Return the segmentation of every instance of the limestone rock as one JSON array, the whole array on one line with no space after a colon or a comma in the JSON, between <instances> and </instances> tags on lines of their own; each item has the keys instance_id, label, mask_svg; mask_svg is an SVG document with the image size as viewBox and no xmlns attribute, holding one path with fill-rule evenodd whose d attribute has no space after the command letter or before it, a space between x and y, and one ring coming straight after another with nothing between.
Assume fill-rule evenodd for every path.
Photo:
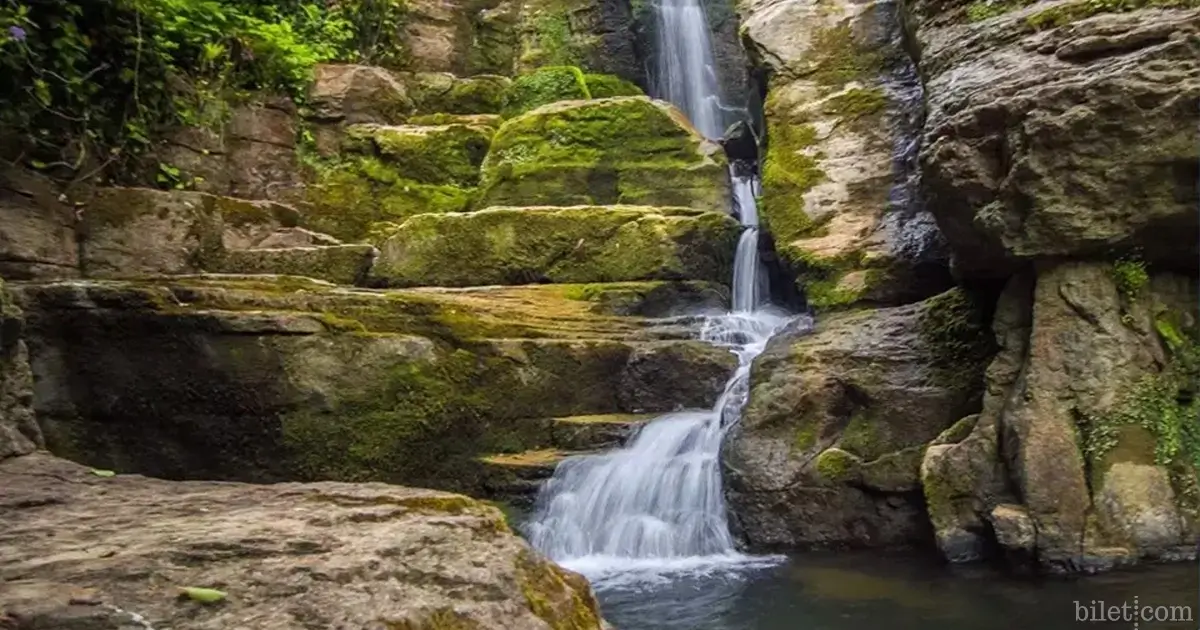
<instances>
[{"instance_id":1,"label":"limestone rock","mask_svg":"<svg viewBox=\"0 0 1200 630\"><path fill-rule=\"evenodd\" d=\"M975 275L1006 275L1025 259L1112 256L1140 248L1148 261L1193 266L1197 255L1195 206L1200 132L1191 123L1200 104L1200 10L1189 8L1135 10L1109 14L1100 6L1067 1L1053 6L1040 3L974 24L963 13L963 3L917 2L914 9L929 111L921 155L930 208L953 247L962 272Z\"/></svg>"},{"instance_id":2,"label":"limestone rock","mask_svg":"<svg viewBox=\"0 0 1200 630\"><path fill-rule=\"evenodd\" d=\"M0 168L0 276L12 279L42 279L78 276L78 252L75 242L75 210L59 200L59 190L47 178L35 173L10 167Z\"/></svg>"},{"instance_id":3,"label":"limestone rock","mask_svg":"<svg viewBox=\"0 0 1200 630\"><path fill-rule=\"evenodd\" d=\"M1008 551L1023 554L1032 554L1035 548L1037 536L1035 525L1027 511L1022 506L1009 504L1001 504L992 509L990 516L990 522L995 532L998 543Z\"/></svg>"},{"instance_id":4,"label":"limestone rock","mask_svg":"<svg viewBox=\"0 0 1200 630\"><path fill-rule=\"evenodd\" d=\"M622 204L689 207L696 210L727 211L729 195L728 173L719 146L702 138L673 106L644 97L626 97L585 101L568 101L540 107L506 122L493 139L491 150L483 165L483 181L480 206Z\"/></svg>"},{"instance_id":5,"label":"limestone rock","mask_svg":"<svg viewBox=\"0 0 1200 630\"><path fill-rule=\"evenodd\" d=\"M27 314L31 362L37 385L34 401L51 452L101 468L173 478L213 478L273 482L300 479L381 480L482 493L480 455L550 447L544 418L705 407L732 369L730 352L690 340L695 331L638 317L615 315L592 287L567 285L388 291L357 290L290 276L199 276L21 285L18 296ZM656 387L665 374L704 377L666 392ZM644 288L641 294L661 298L670 291ZM613 306L637 311L628 301Z\"/></svg>"},{"instance_id":6,"label":"limestone rock","mask_svg":"<svg viewBox=\"0 0 1200 630\"><path fill-rule=\"evenodd\" d=\"M471 115L499 114L503 107L505 94L511 85L511 80L505 76L485 75L461 77L448 73L420 72L400 75L407 83L414 102L415 113L426 115L440 114Z\"/></svg>"},{"instance_id":7,"label":"limestone rock","mask_svg":"<svg viewBox=\"0 0 1200 630\"><path fill-rule=\"evenodd\" d=\"M0 460L17 455L24 455L43 445L41 432L32 409L33 380L28 361L27 347L23 338L24 326L23 314L13 301L0 279Z\"/></svg>"},{"instance_id":8,"label":"limestone rock","mask_svg":"<svg viewBox=\"0 0 1200 630\"><path fill-rule=\"evenodd\" d=\"M416 215L398 227L380 244L381 256L372 270L372 281L387 286L461 286L503 284L614 282L644 280L701 280L724 283L729 277L739 226L726 215L675 208L652 208L636 206L610 206L606 207L582 207L492 208L478 212Z\"/></svg>"},{"instance_id":9,"label":"limestone rock","mask_svg":"<svg viewBox=\"0 0 1200 630\"><path fill-rule=\"evenodd\" d=\"M999 455L998 418L989 414L987 417L970 416L964 420L965 426L958 423L937 439L927 450L921 463L920 478L930 520L934 528L937 544L944 557L951 562L965 562L983 559L989 534L983 517L1003 498L1005 475ZM968 434L956 438L946 435L957 430Z\"/></svg>"},{"instance_id":10,"label":"limestone rock","mask_svg":"<svg viewBox=\"0 0 1200 630\"><path fill-rule=\"evenodd\" d=\"M917 166L913 158L921 123L921 83L904 46L899 5L893 2L785 1L750 0L740 3L745 37L759 63L771 74L764 109L766 120L766 147L762 171L763 193L760 212L782 258L795 273L809 304L822 311L865 304L892 305L916 301L952 287L947 254L932 217L919 203Z\"/></svg>"},{"instance_id":11,"label":"limestone rock","mask_svg":"<svg viewBox=\"0 0 1200 630\"><path fill-rule=\"evenodd\" d=\"M983 370L992 350L983 333L983 307L958 289L912 305L822 317L811 335L802 330L777 336L753 367L750 398L742 421L725 442L730 507L750 547L845 545L876 547L914 543L928 536L921 497L917 493L921 458L927 445L965 414L978 409Z\"/></svg>"},{"instance_id":12,"label":"limestone rock","mask_svg":"<svg viewBox=\"0 0 1200 630\"><path fill-rule=\"evenodd\" d=\"M560 627L599 630L603 624L587 580L544 559L510 531L499 510L459 495L380 484L294 483L259 486L216 482L169 482L130 474L100 479L81 466L38 453L0 462L0 503L6 515L0 545L9 550L0 562L0 578L6 580L0 606L16 629L76 627L119 630L137 627L133 622L183 629L393 626L415 628L454 625L511 630L541 630ZM219 604L204 605L179 595L182 587L215 588L227 594Z\"/></svg>"},{"instance_id":13,"label":"limestone rock","mask_svg":"<svg viewBox=\"0 0 1200 630\"><path fill-rule=\"evenodd\" d=\"M277 229L263 239L253 244L258 249L272 249L317 246L333 246L344 244L334 237L302 228L294 227Z\"/></svg>"},{"instance_id":14,"label":"limestone rock","mask_svg":"<svg viewBox=\"0 0 1200 630\"><path fill-rule=\"evenodd\" d=\"M282 96L257 103L252 103L235 107L226 126L227 167L229 186L227 190L221 190L220 194L250 199L270 199L293 198L300 185L300 173L297 161L297 113L291 100Z\"/></svg>"}]
</instances>

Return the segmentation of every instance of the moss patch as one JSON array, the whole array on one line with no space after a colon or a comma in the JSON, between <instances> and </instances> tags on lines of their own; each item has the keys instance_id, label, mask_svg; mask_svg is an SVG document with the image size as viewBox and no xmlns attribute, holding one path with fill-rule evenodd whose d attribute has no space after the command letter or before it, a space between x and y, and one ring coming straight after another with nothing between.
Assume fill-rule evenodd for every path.
<instances>
[{"instance_id":1,"label":"moss patch","mask_svg":"<svg viewBox=\"0 0 1200 630\"><path fill-rule=\"evenodd\" d=\"M822 478L832 483L845 483L857 479L861 460L853 455L839 448L831 448L819 453L815 463L815 469Z\"/></svg>"},{"instance_id":2,"label":"moss patch","mask_svg":"<svg viewBox=\"0 0 1200 630\"><path fill-rule=\"evenodd\" d=\"M551 630L598 630L602 627L597 603L586 580L581 576L569 572L539 558L529 551L523 551L518 558L516 566L518 583L531 610L548 625Z\"/></svg>"},{"instance_id":3,"label":"moss patch","mask_svg":"<svg viewBox=\"0 0 1200 630\"><path fill-rule=\"evenodd\" d=\"M365 124L354 125L347 129L347 144L354 152L376 158L409 180L424 184L451 185L467 188L477 185L480 175L480 167L487 153L494 130L485 127L456 124L441 126L389 126Z\"/></svg>"},{"instance_id":4,"label":"moss patch","mask_svg":"<svg viewBox=\"0 0 1200 630\"><path fill-rule=\"evenodd\" d=\"M531 205L632 204L687 207L717 210L727 207L728 183L722 154L715 152L671 110L642 97L563 102L541 107L505 122L493 140L492 149L484 163L483 205L527 206Z\"/></svg>"},{"instance_id":5,"label":"moss patch","mask_svg":"<svg viewBox=\"0 0 1200 630\"><path fill-rule=\"evenodd\" d=\"M738 232L737 224L725 215L684 210L618 206L605 208L499 208L467 214L419 215L406 222L380 246L382 253L372 272L374 280L389 286L464 286L498 284L620 282L624 281L693 279L724 282L728 275Z\"/></svg>"},{"instance_id":6,"label":"moss patch","mask_svg":"<svg viewBox=\"0 0 1200 630\"><path fill-rule=\"evenodd\" d=\"M399 169L377 158L350 156L313 165L309 184L306 188L306 201L311 205L305 215L305 226L329 234L345 241L356 241L366 238L373 223L383 221L400 222L419 213L466 211L476 195L473 189L447 185L425 184L404 177Z\"/></svg>"},{"instance_id":7,"label":"moss patch","mask_svg":"<svg viewBox=\"0 0 1200 630\"><path fill-rule=\"evenodd\" d=\"M990 309L980 298L961 289L956 288L923 301L918 324L923 350L933 371L933 377L938 383L953 387L970 388L976 385L973 381L979 376L996 351L995 341L990 329Z\"/></svg>"},{"instance_id":8,"label":"moss patch","mask_svg":"<svg viewBox=\"0 0 1200 630\"><path fill-rule=\"evenodd\" d=\"M811 34L811 51L804 61L808 64L808 75L818 83L827 86L839 86L852 81L874 76L881 71L884 59L878 50L857 41L849 23L844 23L832 27L819 29Z\"/></svg>"},{"instance_id":9,"label":"moss patch","mask_svg":"<svg viewBox=\"0 0 1200 630\"><path fill-rule=\"evenodd\" d=\"M822 154L816 150L817 143L816 130L810 123L796 124L783 115L774 115L769 111L767 115L769 142L763 166L762 183L763 187L762 208L764 223L779 244L786 243L813 232L817 227L805 211L803 196L816 185L826 180L826 175L819 165Z\"/></svg>"},{"instance_id":10,"label":"moss patch","mask_svg":"<svg viewBox=\"0 0 1200 630\"><path fill-rule=\"evenodd\" d=\"M577 66L554 66L540 68L532 73L518 77L504 95L504 116L514 116L544 105L563 100L591 99L592 95L583 73Z\"/></svg>"}]
</instances>

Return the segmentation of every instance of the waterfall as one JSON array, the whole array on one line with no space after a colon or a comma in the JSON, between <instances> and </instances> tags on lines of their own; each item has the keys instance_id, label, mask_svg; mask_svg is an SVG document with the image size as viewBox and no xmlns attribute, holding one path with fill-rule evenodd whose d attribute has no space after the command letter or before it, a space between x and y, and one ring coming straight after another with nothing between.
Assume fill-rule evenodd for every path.
<instances>
[{"instance_id":1,"label":"waterfall","mask_svg":"<svg viewBox=\"0 0 1200 630\"><path fill-rule=\"evenodd\" d=\"M719 460L721 443L728 429L737 422L748 397L751 365L773 334L790 320L785 314L767 304L767 277L758 254L758 220L755 202L757 180L732 173L734 209L744 227L735 252L731 312L705 317L698 335L701 340L728 349L738 357L738 366L712 409L681 411L664 415L643 426L626 446L606 453L574 457L563 461L539 492L534 515L525 530L534 546L551 558L598 581L718 566L756 564L762 561L738 553L728 527ZM662 0L657 6L657 96L675 103L704 135L713 139L721 134L723 113L707 21L699 0Z\"/></svg>"}]
</instances>

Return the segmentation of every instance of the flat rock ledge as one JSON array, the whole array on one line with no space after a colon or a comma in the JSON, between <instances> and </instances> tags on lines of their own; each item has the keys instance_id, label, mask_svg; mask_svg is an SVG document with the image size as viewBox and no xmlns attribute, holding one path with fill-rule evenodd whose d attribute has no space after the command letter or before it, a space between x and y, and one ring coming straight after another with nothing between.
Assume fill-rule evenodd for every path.
<instances>
[{"instance_id":1,"label":"flat rock ledge","mask_svg":"<svg viewBox=\"0 0 1200 630\"><path fill-rule=\"evenodd\" d=\"M42 453L0 461L0 629L9 630L69 628L73 630L194 629L281 630L285 629L458 630L588 630L604 628L592 590L584 579L544 559L510 531L498 509L460 495L374 483L322 483L261 485L221 482L171 482L134 475L109 475ZM183 595L183 587L218 589L227 597L205 604Z\"/></svg>"}]
</instances>

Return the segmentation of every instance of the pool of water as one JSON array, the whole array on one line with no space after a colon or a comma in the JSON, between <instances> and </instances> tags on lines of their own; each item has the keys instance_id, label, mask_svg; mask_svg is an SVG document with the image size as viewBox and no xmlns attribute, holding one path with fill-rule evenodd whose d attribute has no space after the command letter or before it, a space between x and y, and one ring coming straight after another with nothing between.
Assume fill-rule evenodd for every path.
<instances>
[{"instance_id":1,"label":"pool of water","mask_svg":"<svg viewBox=\"0 0 1200 630\"><path fill-rule=\"evenodd\" d=\"M801 554L766 563L732 563L703 570L684 566L676 573L646 575L611 573L592 578L604 615L619 630L802 630L1060 630L1084 628L1197 629L1196 615L1200 600L1200 571L1192 564L1167 565L1075 579L1017 579L983 567L952 567L936 562L927 555L864 553ZM1138 607L1184 606L1194 621L1173 623L1148 620L1092 621L1094 602L1104 601L1104 608L1129 602L1131 611L1136 596ZM1168 614L1183 614L1182 608Z\"/></svg>"}]
</instances>

